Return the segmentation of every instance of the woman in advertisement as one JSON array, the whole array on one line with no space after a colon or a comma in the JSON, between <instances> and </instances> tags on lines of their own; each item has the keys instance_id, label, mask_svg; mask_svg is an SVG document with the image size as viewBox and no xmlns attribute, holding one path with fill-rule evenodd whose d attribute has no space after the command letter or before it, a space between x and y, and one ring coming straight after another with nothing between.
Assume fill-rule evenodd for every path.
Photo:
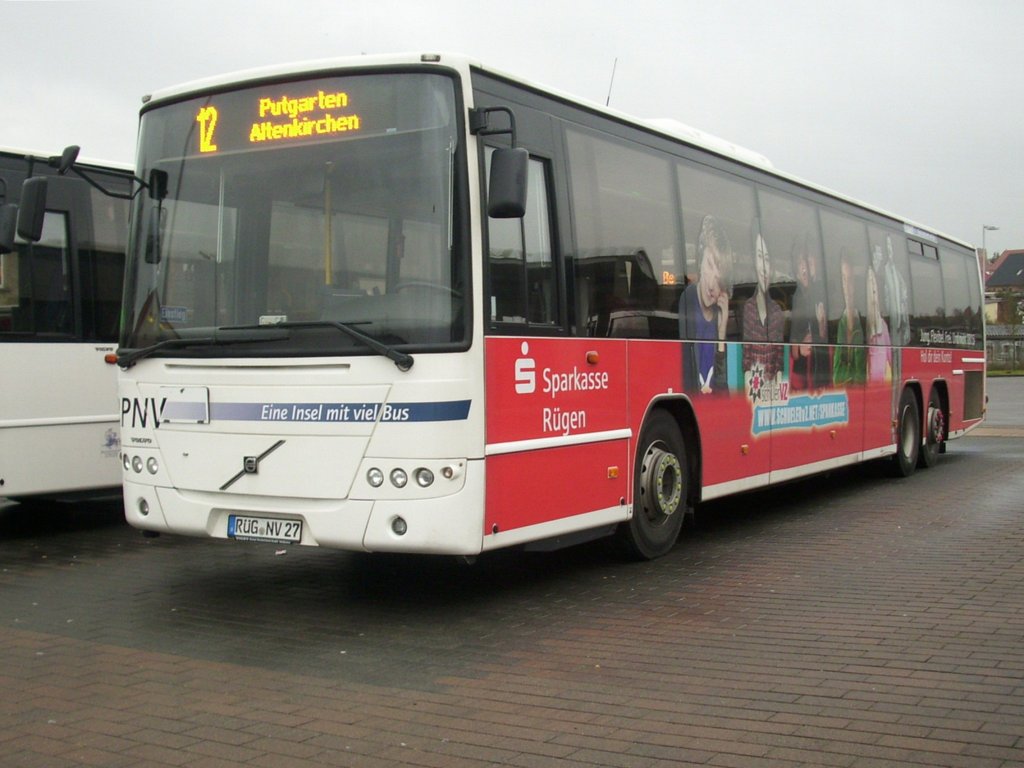
<instances>
[{"instance_id":1,"label":"woman in advertisement","mask_svg":"<svg viewBox=\"0 0 1024 768\"><path fill-rule=\"evenodd\" d=\"M688 340L697 340L702 343L686 344L683 357L683 378L685 391L707 394L727 391L726 350L725 342L731 287L732 249L725 231L711 215L703 217L698 244L699 272L697 282L689 284L680 296L679 309L680 338Z\"/></svg>"}]
</instances>

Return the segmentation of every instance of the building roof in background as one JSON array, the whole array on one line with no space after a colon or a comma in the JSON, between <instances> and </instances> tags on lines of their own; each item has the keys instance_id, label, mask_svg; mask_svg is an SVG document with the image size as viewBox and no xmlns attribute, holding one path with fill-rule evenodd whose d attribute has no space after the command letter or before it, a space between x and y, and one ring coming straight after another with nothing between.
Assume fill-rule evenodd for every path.
<instances>
[{"instance_id":1,"label":"building roof in background","mask_svg":"<svg viewBox=\"0 0 1024 768\"><path fill-rule=\"evenodd\" d=\"M986 282L986 288L1003 288L1001 287L1024 289L1024 250L1008 250L1003 252L992 266L992 270Z\"/></svg>"}]
</instances>

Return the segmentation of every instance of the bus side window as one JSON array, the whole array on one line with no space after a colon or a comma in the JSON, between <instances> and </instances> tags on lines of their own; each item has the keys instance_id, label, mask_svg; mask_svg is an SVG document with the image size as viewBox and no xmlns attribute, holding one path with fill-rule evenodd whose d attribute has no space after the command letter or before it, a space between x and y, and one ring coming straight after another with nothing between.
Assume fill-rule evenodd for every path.
<instances>
[{"instance_id":1,"label":"bus side window","mask_svg":"<svg viewBox=\"0 0 1024 768\"><path fill-rule=\"evenodd\" d=\"M92 215L91 226L86 232L91 231L91 239L83 235L83 230L79 227L79 263L82 291L81 300L84 337L107 342L116 341L119 327L125 258L122 233L127 231L127 207L95 190L91 190L90 202Z\"/></svg>"},{"instance_id":2,"label":"bus side window","mask_svg":"<svg viewBox=\"0 0 1024 768\"><path fill-rule=\"evenodd\" d=\"M913 291L913 303L911 319L912 342L927 346L931 344L932 332L945 326L946 311L941 270L938 259L938 248L934 245L908 239L908 249L910 253L910 272Z\"/></svg>"},{"instance_id":3,"label":"bus side window","mask_svg":"<svg viewBox=\"0 0 1024 768\"><path fill-rule=\"evenodd\" d=\"M12 253L4 254L0 276L0 314L3 318L0 330L15 333L70 334L74 326L73 309L71 303L71 285L66 214L49 211L45 214L42 238L35 244L17 243Z\"/></svg>"},{"instance_id":4,"label":"bus side window","mask_svg":"<svg viewBox=\"0 0 1024 768\"><path fill-rule=\"evenodd\" d=\"M682 281L688 285L708 281L712 293L725 292L729 298L729 316L726 328L726 340L739 342L742 332L743 305L754 295L756 285L755 244L759 234L757 207L753 185L741 178L681 162L677 170L685 246L685 274ZM681 335L687 338L699 338L694 317L680 320ZM689 313L694 316L696 306L694 298L683 298ZM690 297L702 296L702 289L697 285L687 291ZM704 266L710 252L713 267Z\"/></svg>"},{"instance_id":5,"label":"bus side window","mask_svg":"<svg viewBox=\"0 0 1024 768\"><path fill-rule=\"evenodd\" d=\"M652 150L574 128L566 131L577 252L574 260L576 335L628 338L678 338L677 306L682 274L671 160Z\"/></svg>"},{"instance_id":6,"label":"bus side window","mask_svg":"<svg viewBox=\"0 0 1024 768\"><path fill-rule=\"evenodd\" d=\"M548 195L548 175L546 163L531 157L528 168L528 188L526 213L523 218L500 219L488 218L489 268L490 272L489 315L491 323L509 323L552 326L557 323L557 296ZM489 170L492 147L486 148L486 166Z\"/></svg>"}]
</instances>

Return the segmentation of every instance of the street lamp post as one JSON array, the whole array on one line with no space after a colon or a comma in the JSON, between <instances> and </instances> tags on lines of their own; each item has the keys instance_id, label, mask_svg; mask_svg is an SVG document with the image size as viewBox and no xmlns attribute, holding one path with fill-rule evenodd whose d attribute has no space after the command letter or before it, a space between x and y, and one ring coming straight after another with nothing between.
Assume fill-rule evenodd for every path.
<instances>
[{"instance_id":1,"label":"street lamp post","mask_svg":"<svg viewBox=\"0 0 1024 768\"><path fill-rule=\"evenodd\" d=\"M1000 228L998 226L988 225L982 225L983 239L983 243L982 250L985 254L985 258L988 259L988 254L986 244L986 236L988 231L996 231Z\"/></svg>"}]
</instances>

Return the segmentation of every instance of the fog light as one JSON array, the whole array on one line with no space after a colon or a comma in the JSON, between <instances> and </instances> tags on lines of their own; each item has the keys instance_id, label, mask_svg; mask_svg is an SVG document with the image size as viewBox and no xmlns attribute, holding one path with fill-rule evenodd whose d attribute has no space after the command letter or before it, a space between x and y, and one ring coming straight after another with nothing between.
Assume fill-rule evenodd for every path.
<instances>
[{"instance_id":1,"label":"fog light","mask_svg":"<svg viewBox=\"0 0 1024 768\"><path fill-rule=\"evenodd\" d=\"M122 460L125 471L131 471L131 458L126 454L122 454Z\"/></svg>"},{"instance_id":2,"label":"fog light","mask_svg":"<svg viewBox=\"0 0 1024 768\"><path fill-rule=\"evenodd\" d=\"M150 509L148 502L143 498L138 499L138 507L139 513L143 516L148 516Z\"/></svg>"},{"instance_id":3,"label":"fog light","mask_svg":"<svg viewBox=\"0 0 1024 768\"><path fill-rule=\"evenodd\" d=\"M367 473L367 480L370 485L375 488L379 488L384 482L384 473L378 468L370 468Z\"/></svg>"},{"instance_id":4,"label":"fog light","mask_svg":"<svg viewBox=\"0 0 1024 768\"><path fill-rule=\"evenodd\" d=\"M132 469L137 473L141 473L143 466L143 461L140 456L136 456L132 458Z\"/></svg>"},{"instance_id":5,"label":"fog light","mask_svg":"<svg viewBox=\"0 0 1024 768\"><path fill-rule=\"evenodd\" d=\"M390 476L391 481L394 486L400 488L404 488L409 480L407 474L402 468L397 468L391 471Z\"/></svg>"},{"instance_id":6,"label":"fog light","mask_svg":"<svg viewBox=\"0 0 1024 768\"><path fill-rule=\"evenodd\" d=\"M399 536L403 536L407 531L408 529L406 521L402 517L397 517L392 520L391 526L393 533Z\"/></svg>"},{"instance_id":7,"label":"fog light","mask_svg":"<svg viewBox=\"0 0 1024 768\"><path fill-rule=\"evenodd\" d=\"M433 484L434 480L434 474L430 469L424 468L420 468L415 471L414 476L417 484L422 488L426 488Z\"/></svg>"},{"instance_id":8,"label":"fog light","mask_svg":"<svg viewBox=\"0 0 1024 768\"><path fill-rule=\"evenodd\" d=\"M159 469L159 465L158 460L154 457L150 457L146 462L146 467L148 472L153 475L156 475Z\"/></svg>"}]
</instances>

